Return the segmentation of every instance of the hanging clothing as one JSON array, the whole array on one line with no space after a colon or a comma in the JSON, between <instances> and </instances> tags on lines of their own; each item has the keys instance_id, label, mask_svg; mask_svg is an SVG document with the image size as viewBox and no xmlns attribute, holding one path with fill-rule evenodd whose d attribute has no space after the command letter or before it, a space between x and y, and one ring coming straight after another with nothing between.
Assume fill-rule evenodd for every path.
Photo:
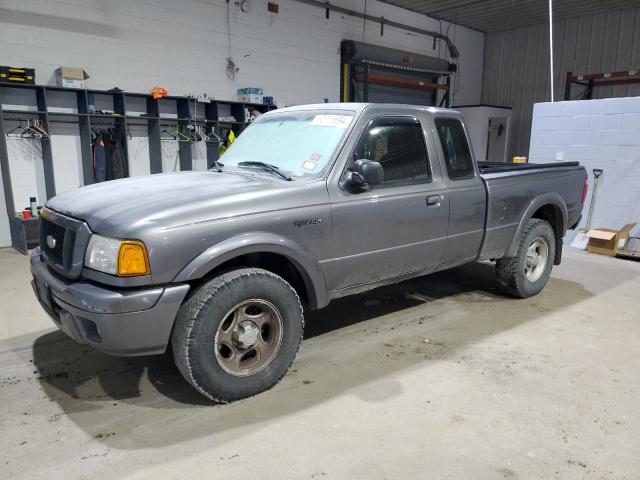
<instances>
[{"instance_id":1,"label":"hanging clothing","mask_svg":"<svg viewBox=\"0 0 640 480\"><path fill-rule=\"evenodd\" d=\"M93 154L94 182L104 182L107 178L107 158L106 145L104 139L104 132L100 131L97 135L94 143Z\"/></svg>"},{"instance_id":2,"label":"hanging clothing","mask_svg":"<svg viewBox=\"0 0 640 480\"><path fill-rule=\"evenodd\" d=\"M124 143L127 137L118 129L110 128L105 130L101 129L96 132L96 137L93 146L94 183L103 182L109 180L124 178L128 177L128 167L124 147Z\"/></svg>"},{"instance_id":3,"label":"hanging clothing","mask_svg":"<svg viewBox=\"0 0 640 480\"><path fill-rule=\"evenodd\" d=\"M108 160L107 175L107 180L126 178L128 175L128 171L123 144L124 141L126 141L126 137L120 129L110 129L106 146Z\"/></svg>"},{"instance_id":4,"label":"hanging clothing","mask_svg":"<svg viewBox=\"0 0 640 480\"><path fill-rule=\"evenodd\" d=\"M234 130L229 130L226 135L223 141L220 145L219 150L220 156L222 156L229 146L234 142L236 137L233 131Z\"/></svg>"}]
</instances>

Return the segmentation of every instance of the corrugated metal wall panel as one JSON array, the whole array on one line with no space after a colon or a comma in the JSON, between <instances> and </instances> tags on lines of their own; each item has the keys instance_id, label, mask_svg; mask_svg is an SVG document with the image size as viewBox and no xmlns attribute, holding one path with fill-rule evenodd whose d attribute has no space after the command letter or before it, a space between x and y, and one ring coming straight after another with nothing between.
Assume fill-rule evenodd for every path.
<instances>
[{"instance_id":1,"label":"corrugated metal wall panel","mask_svg":"<svg viewBox=\"0 0 640 480\"><path fill-rule=\"evenodd\" d=\"M534 102L549 101L548 26L543 24L487 34L485 39L484 68L482 102L487 104L513 107L510 140L510 156L528 154L532 112ZM566 19L554 23L554 47L555 99L562 100L564 96L565 77L568 70L576 73L593 73L640 68L640 8ZM599 87L595 89L593 98L607 98L640 95L640 84L609 87ZM579 90L574 88L571 95L577 95Z\"/></svg>"},{"instance_id":2,"label":"corrugated metal wall panel","mask_svg":"<svg viewBox=\"0 0 640 480\"><path fill-rule=\"evenodd\" d=\"M383 0L388 3L433 17L487 32L501 31L536 24L543 23L547 17L548 2L541 0L390 0ZM640 4L640 0L554 0L554 18L559 21L567 18L615 11L630 8L637 8Z\"/></svg>"}]
</instances>

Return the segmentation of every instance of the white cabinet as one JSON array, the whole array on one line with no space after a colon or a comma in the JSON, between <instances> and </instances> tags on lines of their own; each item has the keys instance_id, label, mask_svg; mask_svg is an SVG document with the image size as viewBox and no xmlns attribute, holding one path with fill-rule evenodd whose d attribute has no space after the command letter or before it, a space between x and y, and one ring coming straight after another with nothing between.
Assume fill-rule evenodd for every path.
<instances>
[{"instance_id":1,"label":"white cabinet","mask_svg":"<svg viewBox=\"0 0 640 480\"><path fill-rule=\"evenodd\" d=\"M509 161L508 156L508 141L511 117L511 108L483 105L467 106L453 107L463 114L472 145L474 150L476 159L480 161L485 161L504 162Z\"/></svg>"}]
</instances>

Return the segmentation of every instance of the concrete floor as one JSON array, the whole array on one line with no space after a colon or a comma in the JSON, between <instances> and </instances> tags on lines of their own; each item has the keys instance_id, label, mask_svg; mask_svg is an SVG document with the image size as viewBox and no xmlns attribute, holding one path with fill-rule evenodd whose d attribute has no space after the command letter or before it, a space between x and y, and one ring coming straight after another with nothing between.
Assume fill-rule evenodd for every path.
<instances>
[{"instance_id":1,"label":"concrete floor","mask_svg":"<svg viewBox=\"0 0 640 480\"><path fill-rule=\"evenodd\" d=\"M74 343L54 329L30 291L27 258L8 250L0 250L0 470L3 478L223 478L298 479L310 478L423 479L639 479L640 471L640 264L566 249L565 259L542 294L525 301L496 295L491 265L477 264L337 301L325 310L307 315L307 337L291 372L274 389L257 397L225 406L210 406L181 379L168 357L112 358Z\"/></svg>"}]
</instances>

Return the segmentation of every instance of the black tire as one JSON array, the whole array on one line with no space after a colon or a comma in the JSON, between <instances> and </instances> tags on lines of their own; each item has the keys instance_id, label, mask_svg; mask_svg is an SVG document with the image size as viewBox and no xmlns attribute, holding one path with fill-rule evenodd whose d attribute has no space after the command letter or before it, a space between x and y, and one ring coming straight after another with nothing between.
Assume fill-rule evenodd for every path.
<instances>
[{"instance_id":1,"label":"black tire","mask_svg":"<svg viewBox=\"0 0 640 480\"><path fill-rule=\"evenodd\" d=\"M224 273L199 287L182 306L178 313L171 340L175 363L186 380L203 395L216 402L225 403L255 395L272 387L284 376L291 365L302 341L304 322L302 305L296 291L282 278L268 271L256 268L243 268ZM280 317L281 339L271 361L258 372L245 376L238 376L228 373L220 363L214 347L214 342L221 323L235 307L249 299L261 299L275 306Z\"/></svg>"},{"instance_id":2,"label":"black tire","mask_svg":"<svg viewBox=\"0 0 640 480\"><path fill-rule=\"evenodd\" d=\"M544 220L534 218L530 220L521 235L515 257L506 257L497 260L495 270L500 290L508 295L520 298L527 298L537 294L544 288L548 281L551 273L555 256L556 243L554 231L550 224ZM527 260L527 250L537 241L541 241L546 244L548 251L545 265L540 277L532 282L525 273L525 268Z\"/></svg>"}]
</instances>

